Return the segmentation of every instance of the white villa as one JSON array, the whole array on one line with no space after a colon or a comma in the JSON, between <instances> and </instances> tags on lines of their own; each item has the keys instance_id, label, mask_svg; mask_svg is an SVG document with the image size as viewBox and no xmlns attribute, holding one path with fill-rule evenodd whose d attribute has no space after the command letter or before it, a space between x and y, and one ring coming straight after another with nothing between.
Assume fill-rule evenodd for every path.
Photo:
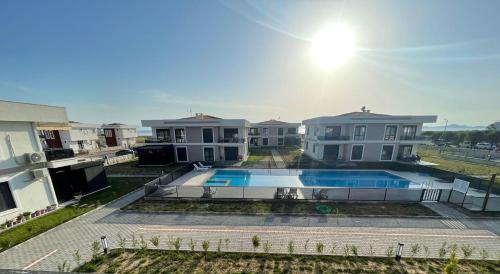
<instances>
[{"instance_id":1,"label":"white villa","mask_svg":"<svg viewBox=\"0 0 500 274\"><path fill-rule=\"evenodd\" d=\"M88 152L96 150L99 148L98 143L98 128L101 127L97 124L93 124L74 122L70 122L70 130L61 131L59 132L62 145L62 148L69 149L73 149L74 153Z\"/></svg>"},{"instance_id":2,"label":"white villa","mask_svg":"<svg viewBox=\"0 0 500 274\"><path fill-rule=\"evenodd\" d=\"M255 147L271 147L294 146L299 146L301 142L300 137L298 130L301 124L299 123L290 123L276 120L272 119L274 120L270 120L258 123L252 123L248 133L249 144L250 148Z\"/></svg>"},{"instance_id":3,"label":"white villa","mask_svg":"<svg viewBox=\"0 0 500 274\"><path fill-rule=\"evenodd\" d=\"M136 141L137 133L137 128L134 126L127 125L119 123L113 123L109 124L103 124L100 129L99 138L100 142L108 147L120 146L124 147L129 148L135 145Z\"/></svg>"}]
</instances>

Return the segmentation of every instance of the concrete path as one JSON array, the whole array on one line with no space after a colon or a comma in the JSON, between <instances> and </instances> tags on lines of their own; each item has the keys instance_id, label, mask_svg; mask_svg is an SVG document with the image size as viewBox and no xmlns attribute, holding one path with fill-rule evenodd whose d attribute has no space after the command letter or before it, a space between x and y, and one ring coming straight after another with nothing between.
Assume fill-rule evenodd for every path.
<instances>
[{"instance_id":1,"label":"concrete path","mask_svg":"<svg viewBox=\"0 0 500 274\"><path fill-rule=\"evenodd\" d=\"M429 208L444 217L449 218L462 219L466 219L469 217L461 212L460 212L444 203L432 202L424 202L421 204Z\"/></svg>"},{"instance_id":2,"label":"concrete path","mask_svg":"<svg viewBox=\"0 0 500 274\"><path fill-rule=\"evenodd\" d=\"M276 165L276 168L286 168L286 165L283 159L278 151L279 150L273 149L271 151L273 159Z\"/></svg>"},{"instance_id":3,"label":"concrete path","mask_svg":"<svg viewBox=\"0 0 500 274\"><path fill-rule=\"evenodd\" d=\"M72 255L78 249L83 261L89 260L91 243L99 240L101 235L106 235L112 248L118 246L118 234L127 238L126 245L132 247L132 234L139 242L141 235L147 243L152 236L160 235L162 248L172 248L168 241L179 236L182 240L182 249L189 249L190 238L196 242L196 250L201 250L201 241L210 240L210 250L216 250L220 240L222 250L241 251L254 251L251 242L252 235L259 235L263 242L270 241L272 252L288 252L288 244L292 241L296 253L314 253L316 249L315 245L320 242L326 246L325 252L337 254L342 254L346 244L358 246L360 255L370 255L383 256L388 248L400 242L405 244L404 256L408 256L411 245L416 243L428 247L429 255L423 249L417 256L425 256L436 257L439 248L443 242L459 245L468 244L476 248L473 257L478 259L481 248L487 249L490 259L498 258L500 251L500 220L496 219L491 220L461 219L456 223L449 223L450 218L343 218L320 216L311 217L280 215L185 214L122 212L119 208L142 196L144 191L140 189L118 200L33 238L0 254L0 264L2 268L57 271L57 266L66 261L75 267Z\"/></svg>"}]
</instances>

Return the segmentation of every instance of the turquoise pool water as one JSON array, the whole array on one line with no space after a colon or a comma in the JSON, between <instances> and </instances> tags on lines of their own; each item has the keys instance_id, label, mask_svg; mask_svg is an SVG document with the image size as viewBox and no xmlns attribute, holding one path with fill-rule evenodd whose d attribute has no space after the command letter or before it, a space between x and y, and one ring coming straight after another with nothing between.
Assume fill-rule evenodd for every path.
<instances>
[{"instance_id":1,"label":"turquoise pool water","mask_svg":"<svg viewBox=\"0 0 500 274\"><path fill-rule=\"evenodd\" d=\"M214 172L216 173L203 184L207 186L258 187L340 187L363 188L409 188L412 183L408 180L385 171L335 170L238 170L219 169Z\"/></svg>"}]
</instances>

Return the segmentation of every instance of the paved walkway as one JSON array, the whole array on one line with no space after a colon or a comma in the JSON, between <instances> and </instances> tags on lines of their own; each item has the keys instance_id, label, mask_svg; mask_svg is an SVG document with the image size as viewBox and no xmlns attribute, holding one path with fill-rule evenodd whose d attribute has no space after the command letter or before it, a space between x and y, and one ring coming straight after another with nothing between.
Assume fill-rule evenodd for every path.
<instances>
[{"instance_id":1,"label":"paved walkway","mask_svg":"<svg viewBox=\"0 0 500 274\"><path fill-rule=\"evenodd\" d=\"M273 149L271 151L273 159L276 165L276 168L286 168L286 165L283 159L278 151L279 150Z\"/></svg>"},{"instance_id":2,"label":"paved walkway","mask_svg":"<svg viewBox=\"0 0 500 274\"><path fill-rule=\"evenodd\" d=\"M72 255L78 249L84 262L90 258L90 248L92 241L99 241L100 236L107 235L111 247L117 247L119 234L127 238L127 247L132 245L132 233L139 241L141 234L147 242L152 236L160 235L162 248L172 248L168 240L177 237L183 238L181 249L189 249L190 238L196 242L196 250L200 250L202 241L210 240L210 250L216 250L220 240L222 250L243 251L253 251L250 238L254 235L259 235L263 242L270 241L272 252L287 252L289 242L293 241L295 253L314 253L316 249L315 245L320 242L326 246L325 250L330 254L334 246L333 254L342 254L346 244L358 246L360 255L370 255L383 256L389 246L395 246L399 242L405 243L405 256L409 255L410 245L416 243L430 247L428 256L436 257L438 249L443 243L469 244L477 248L473 256L478 259L480 250L485 247L491 259L496 258L500 252L500 220L496 219L483 220L469 219L459 219L460 225L447 223L450 218L343 218L320 216L311 217L280 215L180 214L158 213L143 213L123 212L118 209L141 196L144 190L140 189L116 201L57 227L26 242L1 253L0 264L2 268L41 270L57 270L57 266L66 261L75 267ZM416 256L427 256L423 250Z\"/></svg>"}]
</instances>

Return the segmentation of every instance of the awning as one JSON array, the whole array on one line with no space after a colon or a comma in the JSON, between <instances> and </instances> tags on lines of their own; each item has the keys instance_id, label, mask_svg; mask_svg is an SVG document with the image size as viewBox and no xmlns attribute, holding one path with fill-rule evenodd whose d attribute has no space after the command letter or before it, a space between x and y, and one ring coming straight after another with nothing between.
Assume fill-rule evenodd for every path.
<instances>
[{"instance_id":1,"label":"awning","mask_svg":"<svg viewBox=\"0 0 500 274\"><path fill-rule=\"evenodd\" d=\"M70 130L71 128L71 126L67 123L37 123L36 127L38 131L39 130Z\"/></svg>"}]
</instances>

